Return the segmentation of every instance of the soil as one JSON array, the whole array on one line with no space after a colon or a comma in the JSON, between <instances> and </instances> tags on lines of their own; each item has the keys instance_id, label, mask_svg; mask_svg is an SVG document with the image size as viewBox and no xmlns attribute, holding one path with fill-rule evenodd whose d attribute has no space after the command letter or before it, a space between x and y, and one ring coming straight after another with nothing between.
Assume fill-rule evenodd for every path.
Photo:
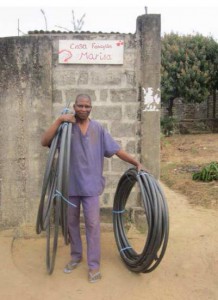
<instances>
[{"instance_id":1,"label":"soil","mask_svg":"<svg viewBox=\"0 0 218 300\"><path fill-rule=\"evenodd\" d=\"M27 234L23 237L19 237L16 231L7 230L0 232L0 259L1 263L0 274L0 298L8 300L65 300L69 299L80 300L88 299L99 300L116 300L120 299L131 300L137 300L141 299L152 300L218 300L218 259L217 255L218 235L218 210L198 205L190 204L189 198L171 189L163 184L162 186L168 202L170 218L170 229L169 240L166 252L160 264L152 273L138 274L130 272L121 260L115 242L113 232L102 231L101 239L102 251L101 281L92 284L88 282L86 261L84 248L84 259L79 267L70 274L63 274L63 267L69 259L69 247L65 245L60 237L56 259L55 269L52 275L46 274L45 261L45 238L34 234ZM135 230L130 231L129 239L134 247L141 250L145 242L145 237ZM170 155L172 161L176 156L181 162L182 158L177 157L176 152L187 155L185 161L189 159L188 151L176 149L174 158ZM209 147L202 138L202 143L197 147ZM188 148L180 143L184 150ZM202 163L206 162L202 158ZM85 236L83 240L85 246Z\"/></svg>"},{"instance_id":2,"label":"soil","mask_svg":"<svg viewBox=\"0 0 218 300\"><path fill-rule=\"evenodd\" d=\"M202 168L208 165L212 162L218 162L218 134L196 134L194 135L174 135L170 137L162 138L161 149L161 181L173 190L178 191L187 196L189 203L195 206L218 209L218 181L206 182L192 180L192 175L196 172L201 171Z\"/></svg>"}]
</instances>

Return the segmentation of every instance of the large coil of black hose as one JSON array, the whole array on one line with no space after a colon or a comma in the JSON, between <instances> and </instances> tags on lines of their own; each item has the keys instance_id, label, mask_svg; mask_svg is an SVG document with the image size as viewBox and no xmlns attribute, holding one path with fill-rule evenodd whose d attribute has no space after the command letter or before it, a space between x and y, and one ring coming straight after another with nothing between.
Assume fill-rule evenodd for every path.
<instances>
[{"instance_id":1,"label":"large coil of black hose","mask_svg":"<svg viewBox=\"0 0 218 300\"><path fill-rule=\"evenodd\" d=\"M158 266L164 255L167 246L169 231L169 219L167 203L164 195L157 180L150 174L144 171L137 172L137 169L131 168L124 173L120 179L115 193L113 209L113 223L115 239L121 258L129 270L139 273L147 273L153 271ZM137 182L140 190L142 204L146 217L148 230L145 237L145 244L141 253L137 253L133 248L127 237L124 225L125 223L123 213L125 209L127 201L133 187Z\"/></svg>"},{"instance_id":2,"label":"large coil of black hose","mask_svg":"<svg viewBox=\"0 0 218 300\"><path fill-rule=\"evenodd\" d=\"M61 226L63 236L66 244L68 243L67 214L67 207L69 202L68 197L69 163L70 165L70 151L71 139L72 123L65 122L60 125L55 136L52 141L49 152L43 179L41 195L36 222L36 231L38 235L42 231L46 231L47 246L46 247L46 264L48 273L52 274L54 267L58 241L59 227Z\"/></svg>"}]
</instances>

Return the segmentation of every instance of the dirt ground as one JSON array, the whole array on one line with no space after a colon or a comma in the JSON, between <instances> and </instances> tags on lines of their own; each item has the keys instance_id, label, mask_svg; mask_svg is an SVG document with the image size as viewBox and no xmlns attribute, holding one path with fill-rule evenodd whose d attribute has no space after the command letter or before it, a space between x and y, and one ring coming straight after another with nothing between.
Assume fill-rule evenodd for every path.
<instances>
[{"instance_id":1,"label":"dirt ground","mask_svg":"<svg viewBox=\"0 0 218 300\"><path fill-rule=\"evenodd\" d=\"M161 179L167 186L176 191L178 191L187 196L189 203L195 206L199 206L209 208L218 209L218 181L207 182L195 181L191 179L194 172L199 171L205 166L213 162L218 162L218 134L196 134L194 135L175 135L166 138L162 138L161 143Z\"/></svg>"},{"instance_id":2,"label":"dirt ground","mask_svg":"<svg viewBox=\"0 0 218 300\"><path fill-rule=\"evenodd\" d=\"M99 300L116 300L120 299L131 300L147 299L145 300L218 300L218 258L217 254L218 236L218 210L191 205L188 198L181 194L170 189L166 185L162 185L169 206L170 222L170 230L168 246L164 257L160 264L153 272L146 274L136 274L129 271L121 260L115 243L113 232L102 231L101 239L102 251L102 280L94 284L90 284L87 279L87 269L85 257L80 266L70 274L63 274L63 267L69 259L69 247L64 245L62 238L60 238L56 260L55 269L52 275L47 275L45 265L45 239L34 234L25 238L13 238L15 233L9 230L0 232L0 259L1 263L0 274L0 299L13 300L65 300L69 299L80 300L88 299ZM137 249L143 248L146 238L141 234L135 232L128 238Z\"/></svg>"}]
</instances>

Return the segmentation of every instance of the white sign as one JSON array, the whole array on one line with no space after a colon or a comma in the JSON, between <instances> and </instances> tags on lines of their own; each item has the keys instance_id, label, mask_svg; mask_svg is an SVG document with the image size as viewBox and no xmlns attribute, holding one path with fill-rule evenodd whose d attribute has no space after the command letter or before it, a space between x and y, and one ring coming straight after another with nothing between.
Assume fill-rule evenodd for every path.
<instances>
[{"instance_id":1,"label":"white sign","mask_svg":"<svg viewBox=\"0 0 218 300\"><path fill-rule=\"evenodd\" d=\"M123 40L59 40L59 63L66 64L123 64L123 60L124 42Z\"/></svg>"}]
</instances>

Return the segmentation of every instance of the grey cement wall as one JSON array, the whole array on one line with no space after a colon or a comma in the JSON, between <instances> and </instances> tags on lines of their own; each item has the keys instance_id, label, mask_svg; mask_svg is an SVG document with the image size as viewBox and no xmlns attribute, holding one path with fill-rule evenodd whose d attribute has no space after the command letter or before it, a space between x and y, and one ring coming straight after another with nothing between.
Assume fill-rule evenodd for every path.
<instances>
[{"instance_id":1,"label":"grey cement wall","mask_svg":"<svg viewBox=\"0 0 218 300\"><path fill-rule=\"evenodd\" d=\"M161 57L161 50L160 31L156 29L160 27L160 18L152 16L145 17L138 17L137 24L137 28L138 36L140 37L141 47L137 48L141 51L138 56L140 57L139 68L140 73L139 80L142 89L147 91L152 90L152 100L153 102L156 95L159 102L160 100L160 79ZM155 103L154 109L150 108L145 109L146 99L148 98L148 102L149 104L149 99L145 93L142 92L141 97L141 161L158 179L160 174L160 151L159 147L160 131L160 102ZM144 104L143 101L143 95L144 97Z\"/></svg>"},{"instance_id":2,"label":"grey cement wall","mask_svg":"<svg viewBox=\"0 0 218 300\"><path fill-rule=\"evenodd\" d=\"M40 145L40 138L43 131L54 121L69 102L73 104L76 95L81 92L90 94L93 101L93 109L91 117L101 122L124 149L142 161L145 166L158 178L159 174L159 108L155 111L144 111L144 97L141 90L152 86L156 91L160 86L160 15L143 15L138 18L136 34L118 34L86 33L33 35L0 39L0 111L1 115L0 126L0 227L8 227L27 224L34 225L36 220L41 190L42 179L44 173L48 150ZM58 43L59 39L93 40L106 39L104 40L123 39L125 43L123 65L62 65L58 63ZM101 208L112 207L114 194L120 177L130 166L117 158L105 159L104 174L106 178L107 185L101 199ZM137 188L133 191L128 203L131 206L140 206Z\"/></svg>"},{"instance_id":3,"label":"grey cement wall","mask_svg":"<svg viewBox=\"0 0 218 300\"><path fill-rule=\"evenodd\" d=\"M178 98L174 100L173 110L173 114L178 120L179 121L186 119L204 119L213 118L213 105L214 105L212 96L211 95L208 99L200 103L187 103L182 99ZM167 107L167 103L163 103L161 111L162 118L163 117L168 115ZM218 118L218 101L216 101L215 106L215 118ZM217 91L216 98L218 97L218 93Z\"/></svg>"},{"instance_id":4,"label":"grey cement wall","mask_svg":"<svg viewBox=\"0 0 218 300\"><path fill-rule=\"evenodd\" d=\"M1 117L0 124L0 179L0 222L1 226L7 227L29 222L33 222L35 219L46 156L44 150L40 145L40 136L46 125L45 118L46 115L51 115L52 92L51 87L51 68L52 62L50 38L44 37L23 37L21 38L5 38L0 40L0 113Z\"/></svg>"},{"instance_id":5,"label":"grey cement wall","mask_svg":"<svg viewBox=\"0 0 218 300\"><path fill-rule=\"evenodd\" d=\"M218 101L216 101L215 106L215 118L213 118L213 114L214 106L213 98L211 95L208 99L200 103L187 103L182 99L178 98L174 100L173 112L173 116L175 117L177 124L175 131L179 133L186 134L205 133L218 132ZM161 110L161 118L168 116L167 104L163 102ZM216 97L217 99L218 91Z\"/></svg>"}]
</instances>

